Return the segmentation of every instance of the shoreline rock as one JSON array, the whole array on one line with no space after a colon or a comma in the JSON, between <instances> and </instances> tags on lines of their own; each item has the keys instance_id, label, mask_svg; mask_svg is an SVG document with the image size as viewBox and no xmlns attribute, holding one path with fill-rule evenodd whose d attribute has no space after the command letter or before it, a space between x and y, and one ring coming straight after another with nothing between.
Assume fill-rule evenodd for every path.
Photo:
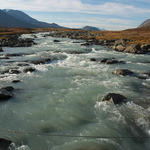
<instances>
[{"instance_id":1,"label":"shoreline rock","mask_svg":"<svg viewBox=\"0 0 150 150\"><path fill-rule=\"evenodd\" d=\"M21 35L7 35L6 34L5 39L1 39L0 42L2 47L7 47L5 46L12 47L29 47L36 44L33 40L32 38L28 38L24 39L18 37Z\"/></svg>"},{"instance_id":2,"label":"shoreline rock","mask_svg":"<svg viewBox=\"0 0 150 150\"><path fill-rule=\"evenodd\" d=\"M97 35L93 34L91 34L87 31L70 31L66 32L62 31L63 32L58 32L51 33L45 36L49 36L63 38L78 39L85 40L86 42L80 45L83 46L88 46L94 44L99 45L106 46L111 49L116 51L121 52L137 54L141 54L145 53L150 52L150 43L145 44L141 45L137 44L132 44L128 45L127 42L131 42L131 40L125 38L117 39L106 40L104 39L96 39L96 37ZM105 36L103 35L98 35L99 36Z\"/></svg>"}]
</instances>

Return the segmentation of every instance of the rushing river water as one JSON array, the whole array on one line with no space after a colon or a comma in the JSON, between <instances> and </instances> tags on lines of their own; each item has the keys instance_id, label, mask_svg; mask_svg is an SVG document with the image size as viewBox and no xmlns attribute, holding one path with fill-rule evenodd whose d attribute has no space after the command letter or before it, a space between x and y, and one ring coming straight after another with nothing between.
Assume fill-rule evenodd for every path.
<instances>
[{"instance_id":1,"label":"rushing river water","mask_svg":"<svg viewBox=\"0 0 150 150\"><path fill-rule=\"evenodd\" d=\"M81 46L82 40L75 40L64 38L54 38L49 36L45 37L43 35L47 33L38 33L35 42L38 44L31 47L8 48L8 47L3 48L4 52L0 53L2 57L7 54L19 54L22 56L10 56L10 59L0 59L0 72L12 69L18 69L22 73L16 74L5 73L0 75L0 87L11 86L15 88L13 98L7 101L0 101L0 138L10 139L13 143L11 150L150 150L150 120L150 76L145 79L140 79L134 76L118 76L111 73L117 69L128 69L140 75L144 73L150 72L150 54L145 54L139 55L124 53L114 52L105 47L97 45L85 46ZM101 101L104 96L109 93L120 93L128 99L127 103L120 105L115 105L109 102ZM117 60L127 62L124 64L106 64L89 61L92 58L111 58L113 57ZM49 57L52 61L48 61L44 64L40 64L28 63L34 60L44 59ZM24 73L23 70L28 65L34 67L37 71ZM23 38L32 37L32 35L22 35ZM21 80L17 83L12 83L13 80ZM61 42L52 42L56 39Z\"/></svg>"}]
</instances>

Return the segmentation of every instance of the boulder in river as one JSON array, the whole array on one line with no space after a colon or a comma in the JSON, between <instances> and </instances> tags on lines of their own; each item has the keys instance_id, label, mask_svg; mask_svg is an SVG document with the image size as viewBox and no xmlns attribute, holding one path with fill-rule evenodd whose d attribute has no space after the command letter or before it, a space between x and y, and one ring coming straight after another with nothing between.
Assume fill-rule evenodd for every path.
<instances>
[{"instance_id":1,"label":"boulder in river","mask_svg":"<svg viewBox=\"0 0 150 150\"><path fill-rule=\"evenodd\" d=\"M0 139L0 149L3 150L8 150L10 145L11 145L12 141L1 138Z\"/></svg>"},{"instance_id":2,"label":"boulder in river","mask_svg":"<svg viewBox=\"0 0 150 150\"><path fill-rule=\"evenodd\" d=\"M36 69L32 67L28 67L24 69L23 72L27 73L28 72L34 72Z\"/></svg>"},{"instance_id":3,"label":"boulder in river","mask_svg":"<svg viewBox=\"0 0 150 150\"><path fill-rule=\"evenodd\" d=\"M115 64L119 63L124 64L126 62L122 61L119 61L114 58L103 58L101 59L91 58L90 61L98 62L98 63L111 64Z\"/></svg>"},{"instance_id":4,"label":"boulder in river","mask_svg":"<svg viewBox=\"0 0 150 150\"><path fill-rule=\"evenodd\" d=\"M0 48L0 52L3 52L3 50L1 46Z\"/></svg>"},{"instance_id":5,"label":"boulder in river","mask_svg":"<svg viewBox=\"0 0 150 150\"><path fill-rule=\"evenodd\" d=\"M20 74L21 72L21 71L16 69L13 69L9 70L9 73L12 74Z\"/></svg>"},{"instance_id":6,"label":"boulder in river","mask_svg":"<svg viewBox=\"0 0 150 150\"><path fill-rule=\"evenodd\" d=\"M61 42L59 40L55 40L52 42Z\"/></svg>"},{"instance_id":7,"label":"boulder in river","mask_svg":"<svg viewBox=\"0 0 150 150\"><path fill-rule=\"evenodd\" d=\"M133 72L127 69L119 69L115 70L113 73L112 71L113 74L125 76L133 74Z\"/></svg>"},{"instance_id":8,"label":"boulder in river","mask_svg":"<svg viewBox=\"0 0 150 150\"><path fill-rule=\"evenodd\" d=\"M11 86L7 86L5 87L1 87L0 89L4 89L8 91L13 91L15 89Z\"/></svg>"},{"instance_id":9,"label":"boulder in river","mask_svg":"<svg viewBox=\"0 0 150 150\"><path fill-rule=\"evenodd\" d=\"M111 102L115 104L119 104L123 102L126 102L126 99L123 95L114 93L109 93L105 96L104 97L102 100L103 101L107 101Z\"/></svg>"},{"instance_id":10,"label":"boulder in river","mask_svg":"<svg viewBox=\"0 0 150 150\"><path fill-rule=\"evenodd\" d=\"M0 89L0 99L1 101L6 100L7 100L13 97L13 94L8 91L9 90L4 89Z\"/></svg>"}]
</instances>

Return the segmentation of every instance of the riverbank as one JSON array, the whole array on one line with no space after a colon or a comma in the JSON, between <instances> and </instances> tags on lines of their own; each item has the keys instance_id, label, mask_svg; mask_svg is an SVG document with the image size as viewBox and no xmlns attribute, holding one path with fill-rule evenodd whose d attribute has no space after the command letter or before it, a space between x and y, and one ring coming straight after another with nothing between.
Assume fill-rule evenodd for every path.
<instances>
[{"instance_id":1,"label":"riverbank","mask_svg":"<svg viewBox=\"0 0 150 150\"><path fill-rule=\"evenodd\" d=\"M51 33L44 36L49 36L62 38L81 39L86 40L86 42L84 45L88 46L93 44L106 46L111 49L116 51L128 53L141 54L145 53L150 52L150 28L142 28L130 29L122 31L90 31L74 29L64 29L36 28L31 29L25 28L0 28L0 39L2 44L2 41L8 41L9 38L15 35L16 36L21 34L25 34L41 32L51 32ZM9 44L5 44L5 42L0 46L6 46ZM17 47L22 45L20 45L16 44ZM28 44L26 45L31 46L32 44ZM34 42L30 41L30 43ZM13 40L13 38L10 39ZM12 45L15 46L15 44ZM56 31L54 32L51 31Z\"/></svg>"}]
</instances>

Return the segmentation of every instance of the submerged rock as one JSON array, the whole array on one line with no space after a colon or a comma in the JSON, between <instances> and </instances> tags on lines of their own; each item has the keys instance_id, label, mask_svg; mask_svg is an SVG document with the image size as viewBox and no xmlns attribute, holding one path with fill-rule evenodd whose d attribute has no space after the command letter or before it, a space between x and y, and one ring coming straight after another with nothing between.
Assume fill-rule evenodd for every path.
<instances>
[{"instance_id":1,"label":"submerged rock","mask_svg":"<svg viewBox=\"0 0 150 150\"><path fill-rule=\"evenodd\" d=\"M109 93L105 96L104 97L102 100L103 101L107 101L111 102L115 104L119 104L123 102L126 102L126 99L123 95L114 93Z\"/></svg>"},{"instance_id":2,"label":"submerged rock","mask_svg":"<svg viewBox=\"0 0 150 150\"><path fill-rule=\"evenodd\" d=\"M12 141L0 138L0 149L3 150L8 150L10 145L11 145Z\"/></svg>"},{"instance_id":3,"label":"submerged rock","mask_svg":"<svg viewBox=\"0 0 150 150\"><path fill-rule=\"evenodd\" d=\"M53 61L49 58L43 58L45 59L37 60L29 60L26 62L32 63L37 65L40 64L46 64L44 63L49 62Z\"/></svg>"}]
</instances>

